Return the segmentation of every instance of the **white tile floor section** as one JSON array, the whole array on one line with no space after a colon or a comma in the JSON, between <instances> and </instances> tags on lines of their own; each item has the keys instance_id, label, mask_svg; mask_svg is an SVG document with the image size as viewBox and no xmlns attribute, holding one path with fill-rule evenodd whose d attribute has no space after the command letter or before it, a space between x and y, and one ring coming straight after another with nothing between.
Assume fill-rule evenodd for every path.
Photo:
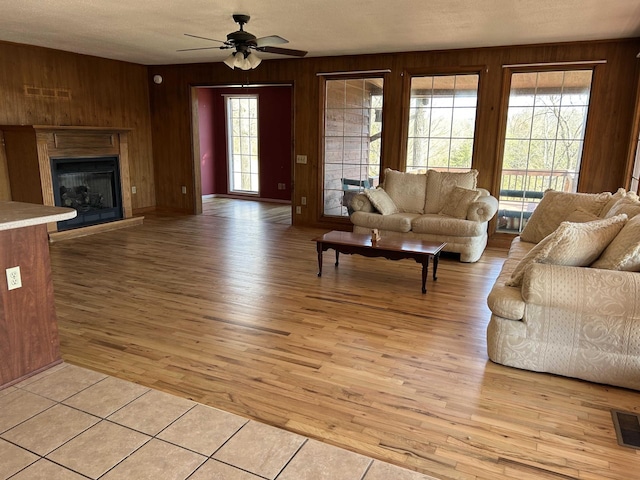
<instances>
[{"instance_id":1,"label":"white tile floor section","mask_svg":"<svg viewBox=\"0 0 640 480\"><path fill-rule=\"evenodd\" d=\"M184 399L68 364L63 363L11 387L0 390L0 479L25 480L63 480L100 479L152 480L174 479L207 480L428 480L432 478L282 430Z\"/></svg>"}]
</instances>

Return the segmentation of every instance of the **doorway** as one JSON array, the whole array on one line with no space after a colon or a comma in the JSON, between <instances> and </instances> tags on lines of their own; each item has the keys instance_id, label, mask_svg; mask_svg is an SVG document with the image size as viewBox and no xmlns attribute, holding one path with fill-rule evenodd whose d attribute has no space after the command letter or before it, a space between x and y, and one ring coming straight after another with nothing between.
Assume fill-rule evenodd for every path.
<instances>
[{"instance_id":1,"label":"doorway","mask_svg":"<svg viewBox=\"0 0 640 480\"><path fill-rule=\"evenodd\" d=\"M293 155L293 85L228 86L202 86L192 88L194 172L196 214L203 213L203 199L230 198L285 205L291 210ZM255 122L248 122L248 134L243 145L242 135L237 146L230 144L229 135L234 129L233 120L229 121L228 98L256 98ZM249 153L257 151L257 155L245 156L249 162L254 161L246 171L257 173L252 177L253 183L250 189L237 188L232 181L234 174L233 159L234 149L242 155L244 146ZM251 143L252 135L254 140L254 150Z\"/></svg>"}]
</instances>

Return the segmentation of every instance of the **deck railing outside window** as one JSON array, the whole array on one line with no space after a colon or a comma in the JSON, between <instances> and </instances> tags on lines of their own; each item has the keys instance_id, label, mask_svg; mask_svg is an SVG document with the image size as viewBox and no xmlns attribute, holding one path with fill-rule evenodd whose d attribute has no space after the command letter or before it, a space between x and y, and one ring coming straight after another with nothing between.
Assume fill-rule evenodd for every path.
<instances>
[{"instance_id":1,"label":"deck railing outside window","mask_svg":"<svg viewBox=\"0 0 640 480\"><path fill-rule=\"evenodd\" d=\"M521 232L546 190L550 189L558 191L572 192L576 190L577 182L577 173L567 171L521 170L515 169L503 170L500 191L500 208L498 212L498 230L508 232Z\"/></svg>"}]
</instances>

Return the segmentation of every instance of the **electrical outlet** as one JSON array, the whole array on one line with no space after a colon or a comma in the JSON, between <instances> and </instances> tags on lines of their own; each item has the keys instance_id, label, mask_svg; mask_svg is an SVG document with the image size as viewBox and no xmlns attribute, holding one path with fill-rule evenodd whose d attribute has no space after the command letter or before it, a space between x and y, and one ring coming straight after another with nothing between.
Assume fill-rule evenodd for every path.
<instances>
[{"instance_id":1,"label":"electrical outlet","mask_svg":"<svg viewBox=\"0 0 640 480\"><path fill-rule=\"evenodd\" d=\"M296 163L301 164L307 164L307 156L305 155L297 155L296 158Z\"/></svg>"},{"instance_id":2,"label":"electrical outlet","mask_svg":"<svg viewBox=\"0 0 640 480\"><path fill-rule=\"evenodd\" d=\"M186 194L187 192L187 188L186 186L182 186L181 188L182 194Z\"/></svg>"},{"instance_id":3,"label":"electrical outlet","mask_svg":"<svg viewBox=\"0 0 640 480\"><path fill-rule=\"evenodd\" d=\"M303 205L303 206L307 205L307 200L305 196L301 197L301 205Z\"/></svg>"},{"instance_id":4,"label":"electrical outlet","mask_svg":"<svg viewBox=\"0 0 640 480\"><path fill-rule=\"evenodd\" d=\"M17 289L22 287L21 275L19 266L8 268L7 267L6 272L8 290L12 290Z\"/></svg>"},{"instance_id":5,"label":"electrical outlet","mask_svg":"<svg viewBox=\"0 0 640 480\"><path fill-rule=\"evenodd\" d=\"M296 206L296 214L301 214L302 211L301 206Z\"/></svg>"},{"instance_id":6,"label":"electrical outlet","mask_svg":"<svg viewBox=\"0 0 640 480\"><path fill-rule=\"evenodd\" d=\"M137 188L136 186L132 186L131 188L132 190L132 194L136 194L137 192Z\"/></svg>"}]
</instances>

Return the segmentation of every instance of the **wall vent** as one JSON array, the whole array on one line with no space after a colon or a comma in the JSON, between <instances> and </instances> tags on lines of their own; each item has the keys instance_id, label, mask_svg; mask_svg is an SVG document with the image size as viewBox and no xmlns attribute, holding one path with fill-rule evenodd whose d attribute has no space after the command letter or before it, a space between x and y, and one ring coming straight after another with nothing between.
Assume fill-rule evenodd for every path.
<instances>
[{"instance_id":1,"label":"wall vent","mask_svg":"<svg viewBox=\"0 0 640 480\"><path fill-rule=\"evenodd\" d=\"M37 97L43 97L53 99L71 100L71 89L53 88L39 87L31 85L24 85L24 93L26 96Z\"/></svg>"}]
</instances>

